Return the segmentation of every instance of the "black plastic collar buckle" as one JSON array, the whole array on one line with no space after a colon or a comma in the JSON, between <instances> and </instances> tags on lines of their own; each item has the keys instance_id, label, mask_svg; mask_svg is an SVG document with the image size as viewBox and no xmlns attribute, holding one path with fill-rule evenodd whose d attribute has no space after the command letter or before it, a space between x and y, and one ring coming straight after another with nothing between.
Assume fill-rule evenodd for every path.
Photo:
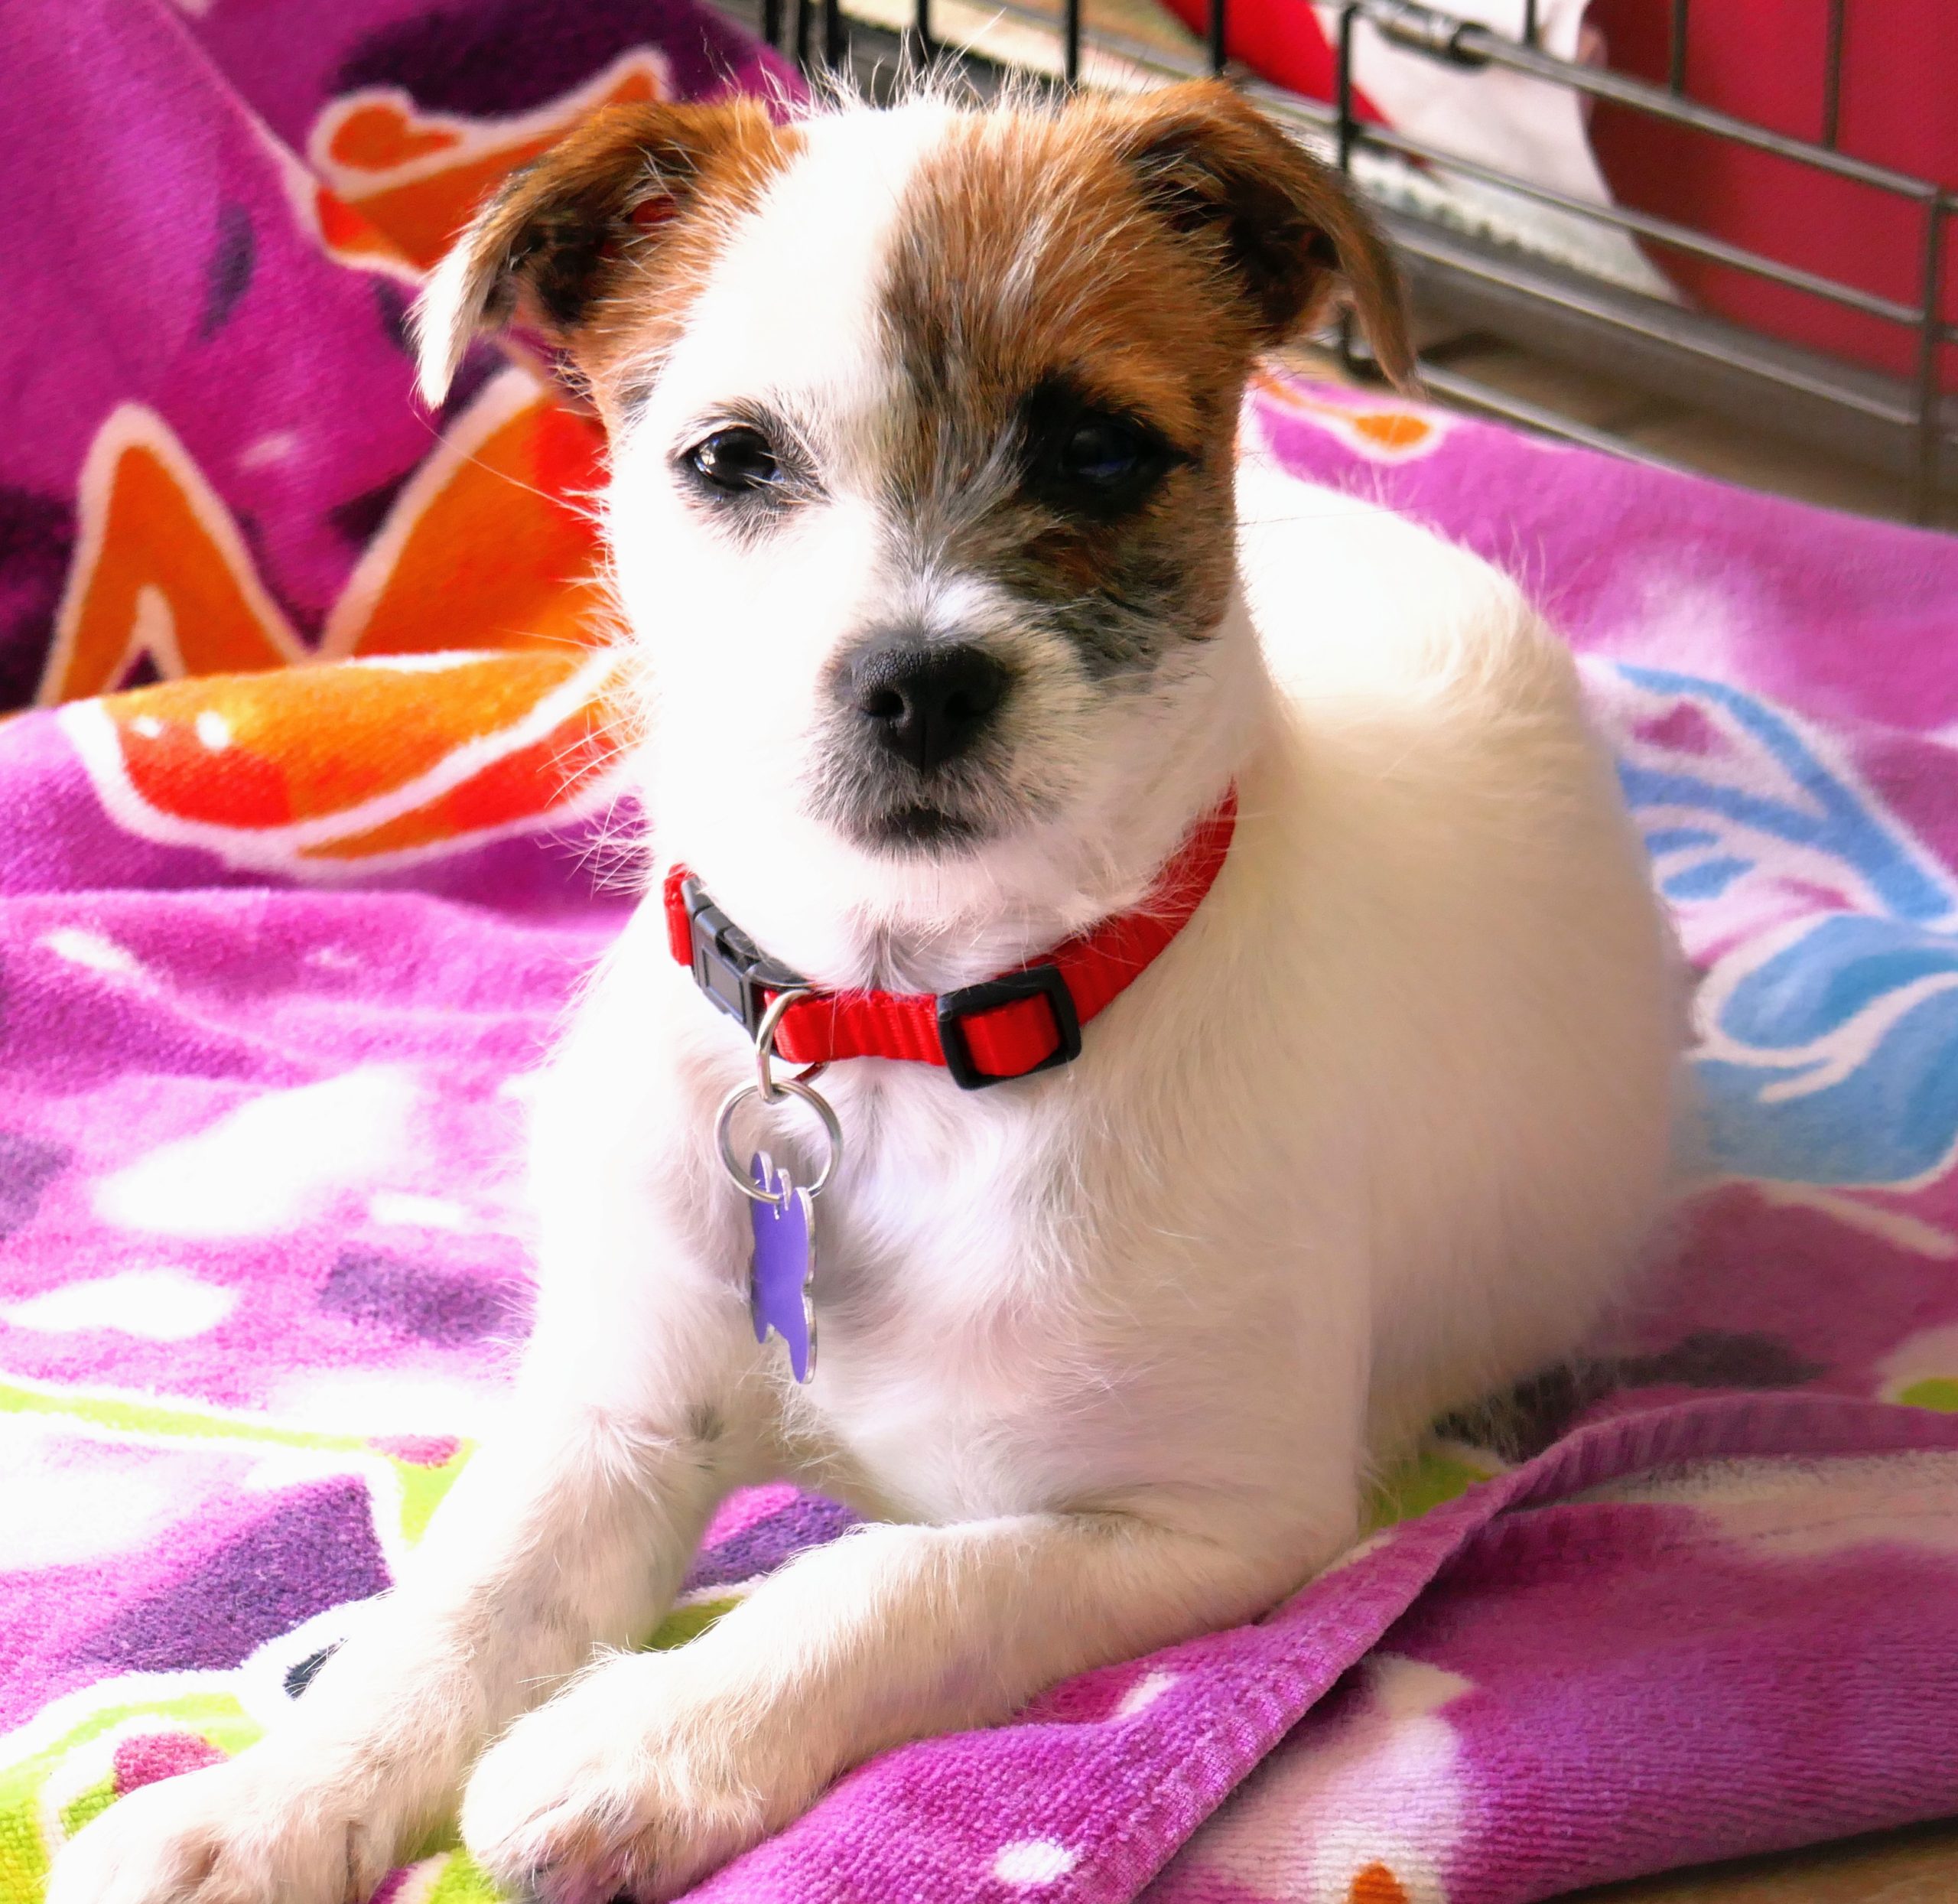
<instances>
[{"instance_id":1,"label":"black plastic collar buckle","mask_svg":"<svg viewBox=\"0 0 1958 1904\"><path fill-rule=\"evenodd\" d=\"M766 957L746 933L714 905L698 881L689 877L680 887L688 918L693 977L698 988L715 1006L742 1024L751 1038L757 1034L771 994L789 989L807 988L804 978Z\"/></svg>"},{"instance_id":2,"label":"black plastic collar buckle","mask_svg":"<svg viewBox=\"0 0 1958 1904\"><path fill-rule=\"evenodd\" d=\"M948 1072L962 1089L976 1090L1059 1067L1078 1057L1082 1048L1081 1029L1074 999L1059 966L1043 963L938 996L937 1025ZM1046 1000L1059 1040L1055 1052L1024 1072L996 1075L977 1069L966 1038L964 1020L999 1005L1036 997Z\"/></svg>"}]
</instances>

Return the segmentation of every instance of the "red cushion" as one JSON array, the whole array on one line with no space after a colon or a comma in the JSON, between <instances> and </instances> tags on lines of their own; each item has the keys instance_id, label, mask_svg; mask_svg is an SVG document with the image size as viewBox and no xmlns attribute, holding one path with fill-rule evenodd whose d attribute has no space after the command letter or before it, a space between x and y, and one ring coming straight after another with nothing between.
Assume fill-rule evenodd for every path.
<instances>
[{"instance_id":1,"label":"red cushion","mask_svg":"<svg viewBox=\"0 0 1958 1904\"><path fill-rule=\"evenodd\" d=\"M1873 188L1831 178L1809 167L1601 105L1593 119L1592 142L1602 170L1621 203L1665 216L1773 258L1910 304L1920 299L1924 216L1919 207ZM1838 145L1846 154L1953 187L1958 179L1958 43L1949 0L1879 0L1847 10ZM1751 122L1801 138L1819 138L1823 126L1827 0L1727 0L1692 10L1686 77L1690 95ZM1749 327L1904 376L1914 373L1917 340L1908 329L1747 274L1654 247L1654 258L1698 303ZM1666 76L1670 0L1595 0L1588 18L1605 33L1613 68L1658 81ZM1947 319L1958 311L1957 231L1947 236L1943 307ZM1958 385L1958 353L1945 351L1944 386Z\"/></svg>"},{"instance_id":2,"label":"red cushion","mask_svg":"<svg viewBox=\"0 0 1958 1904\"><path fill-rule=\"evenodd\" d=\"M1308 0L1226 0L1226 38L1228 56L1271 82L1307 96L1329 102L1333 97L1336 68L1334 53ZM1208 0L1166 0L1166 4L1192 31L1208 38L1210 15ZM1379 120L1382 116L1356 89L1355 110L1361 118Z\"/></svg>"}]
</instances>

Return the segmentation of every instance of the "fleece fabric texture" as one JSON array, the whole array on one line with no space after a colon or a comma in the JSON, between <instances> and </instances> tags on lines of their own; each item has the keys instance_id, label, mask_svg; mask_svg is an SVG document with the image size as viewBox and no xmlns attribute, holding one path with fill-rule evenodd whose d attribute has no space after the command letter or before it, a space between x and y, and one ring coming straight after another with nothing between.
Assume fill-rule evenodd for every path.
<instances>
[{"instance_id":1,"label":"fleece fabric texture","mask_svg":"<svg viewBox=\"0 0 1958 1904\"><path fill-rule=\"evenodd\" d=\"M122 1792L238 1749L278 1718L359 1601L384 1588L501 1405L531 1287L519 1154L525 1079L624 913L588 520L600 446L525 366L485 350L433 427L411 408L398 321L413 278L483 185L600 96L697 96L769 71L732 31L681 2L565 6L84 0L0 13L0 152L15 313L0 395L0 672L11 701L60 703L0 729L0 1900L33 1904L60 1841ZM1382 1492L1373 1538L1267 1619L1059 1687L1007 1726L888 1753L700 1889L706 1899L864 1904L1037 1899L1066 1904L1519 1904L1576 1883L1958 1810L1958 546L1544 446L1416 408L1273 379L1249 402L1247 438L1303 480L1360 487L1513 568L1571 636L1697 974L1696 1056L1720 1176L1639 1309L1495 1421L1457 1424ZM680 1642L788 1554L844 1525L835 1505L776 1486L727 1504L662 1639ZM482 1879L449 1851L389 1880L396 1899L480 1899Z\"/></svg>"}]
</instances>

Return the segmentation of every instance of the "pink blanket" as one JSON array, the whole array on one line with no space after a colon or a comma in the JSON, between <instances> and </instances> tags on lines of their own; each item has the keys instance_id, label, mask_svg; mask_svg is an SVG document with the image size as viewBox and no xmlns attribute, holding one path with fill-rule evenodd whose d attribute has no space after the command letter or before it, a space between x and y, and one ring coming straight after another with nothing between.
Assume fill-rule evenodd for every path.
<instances>
[{"instance_id":1,"label":"pink blanket","mask_svg":"<svg viewBox=\"0 0 1958 1904\"><path fill-rule=\"evenodd\" d=\"M432 435L411 408L395 325L416 257L492 168L597 86L698 90L756 67L740 42L684 7L477 8L437 21L414 0L220 0L203 12L107 0L0 18L1 210L22 312L0 341L0 655L15 686L69 703L0 729L0 1899L33 1904L58 1843L122 1792L244 1746L296 1697L353 1603L382 1588L499 1404L529 1289L516 1148L524 1076L626 902L606 885L605 656L585 646L590 544L572 502L596 465L586 428L490 353ZM1722 1183L1682 1230L1675 1263L1612 1336L1489 1421L1452 1424L1383 1494L1375 1536L1266 1621L1060 1687L1007 1727L887 1754L701 1891L718 1900L1156 1899L1158 1904L1503 1904L1590 1880L1958 1810L1958 547L1288 382L1258 392L1246 426L1302 479L1362 486L1517 570L1572 635L1700 978L1697 1054ZM728 1504L662 1638L678 1642L787 1554L840 1528L834 1505L774 1489ZM395 1898L471 1899L481 1880L447 1852L389 1881ZM69 242L85 216L118 242L113 271Z\"/></svg>"}]
</instances>

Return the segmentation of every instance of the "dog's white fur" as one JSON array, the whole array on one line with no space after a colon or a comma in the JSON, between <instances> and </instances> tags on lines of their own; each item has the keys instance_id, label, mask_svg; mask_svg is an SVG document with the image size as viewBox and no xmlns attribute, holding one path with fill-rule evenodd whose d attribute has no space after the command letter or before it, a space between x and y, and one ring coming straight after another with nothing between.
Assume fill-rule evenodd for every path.
<instances>
[{"instance_id":1,"label":"dog's white fur","mask_svg":"<svg viewBox=\"0 0 1958 1904\"><path fill-rule=\"evenodd\" d=\"M843 843L798 802L820 669L876 604L877 418L889 390L863 301L906 171L943 131L934 107L826 120L730 243L617 461L608 508L622 594L654 681L647 771L659 861L683 858L769 952L822 982L942 988L986 976L1138 900L1189 823L1235 783L1242 813L1228 864L1190 926L1089 1031L1085 1057L1050 1076L968 1095L928 1067L861 1060L826 1077L849 1147L820 1214L821 1368L805 1391L752 1338L745 1301L745 1209L711 1157L711 1111L753 1055L672 961L656 905L642 910L593 984L542 1091L535 1155L543 1241L539 1313L507 1424L460 1482L408 1572L272 1736L234 1762L135 1793L88 1828L59 1861L50 1904L330 1904L365 1892L466 1793L463 1837L493 1872L568 1899L669 1893L802 1811L839 1771L902 1740L996 1720L1062 1676L1259 1613L1352 1541L1366 1469L1433 1415L1568 1352L1620 1283L1665 1195L1678 1023L1667 939L1569 658L1507 580L1408 522L1246 464L1241 484L1242 594L1171 694L1094 705L1053 683L1022 738L1058 799L1050 818L966 855L894 861ZM684 420L757 384L805 393L834 422L835 502L759 552L704 535L679 504L666 460ZM701 1639L663 1654L622 1652L656 1625L716 1501L737 1485L785 1473L844 1497L874 1523L782 1569ZM924 576L929 613L996 620L1006 610L957 576ZM459 280L449 271L430 293L438 372Z\"/></svg>"}]
</instances>

